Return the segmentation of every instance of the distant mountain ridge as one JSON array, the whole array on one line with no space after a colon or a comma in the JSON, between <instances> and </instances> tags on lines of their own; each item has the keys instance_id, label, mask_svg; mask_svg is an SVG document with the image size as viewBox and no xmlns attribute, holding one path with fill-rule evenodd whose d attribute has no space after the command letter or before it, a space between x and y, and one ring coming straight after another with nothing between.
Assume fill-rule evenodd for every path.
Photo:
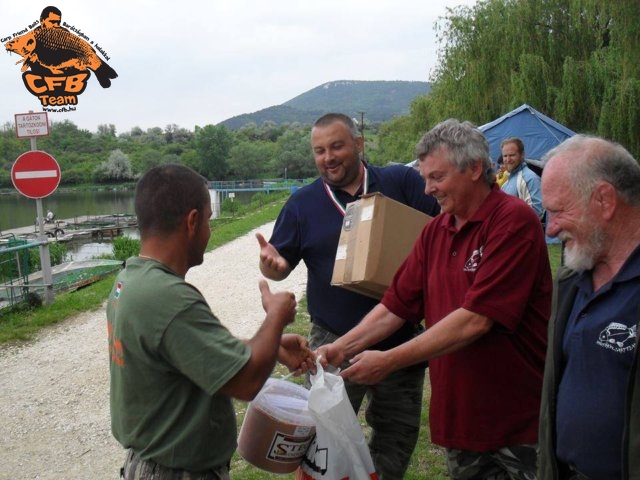
<instances>
[{"instance_id":1,"label":"distant mountain ridge","mask_svg":"<svg viewBox=\"0 0 640 480\"><path fill-rule=\"evenodd\" d=\"M428 95L431 88L429 82L409 81L363 81L342 80L325 83L291 99L283 104L266 108L253 113L237 115L219 123L233 130L239 129L252 122L259 126L266 121L271 121L276 124L293 123L310 124L322 114L330 112L341 112L359 119L360 112L364 112L365 122L379 123L390 120L395 116L408 114L411 102L418 96Z\"/></svg>"}]
</instances>

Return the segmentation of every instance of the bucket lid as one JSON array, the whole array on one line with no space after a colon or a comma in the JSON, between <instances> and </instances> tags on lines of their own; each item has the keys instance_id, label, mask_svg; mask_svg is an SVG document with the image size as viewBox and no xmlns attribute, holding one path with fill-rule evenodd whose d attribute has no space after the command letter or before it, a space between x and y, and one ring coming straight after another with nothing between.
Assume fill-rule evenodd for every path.
<instances>
[{"instance_id":1,"label":"bucket lid","mask_svg":"<svg viewBox=\"0 0 640 480\"><path fill-rule=\"evenodd\" d=\"M308 401L309 391L305 388L297 384L280 379L269 378L259 393L251 403L256 408L258 408L274 418L293 425L315 426L315 422L308 411Z\"/></svg>"}]
</instances>

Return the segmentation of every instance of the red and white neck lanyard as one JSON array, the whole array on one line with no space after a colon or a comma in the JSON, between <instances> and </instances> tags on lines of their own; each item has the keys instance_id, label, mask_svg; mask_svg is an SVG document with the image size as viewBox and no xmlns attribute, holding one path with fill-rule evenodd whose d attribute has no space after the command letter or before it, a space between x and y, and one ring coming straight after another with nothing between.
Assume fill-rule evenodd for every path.
<instances>
[{"instance_id":1,"label":"red and white neck lanyard","mask_svg":"<svg viewBox=\"0 0 640 480\"><path fill-rule=\"evenodd\" d=\"M344 216L346 212L346 207L337 197L335 193L327 183L323 180L324 187L327 194L330 199L338 211ZM362 195L366 195L368 192L368 170L363 162L361 165L364 170L363 176L362 191Z\"/></svg>"}]
</instances>

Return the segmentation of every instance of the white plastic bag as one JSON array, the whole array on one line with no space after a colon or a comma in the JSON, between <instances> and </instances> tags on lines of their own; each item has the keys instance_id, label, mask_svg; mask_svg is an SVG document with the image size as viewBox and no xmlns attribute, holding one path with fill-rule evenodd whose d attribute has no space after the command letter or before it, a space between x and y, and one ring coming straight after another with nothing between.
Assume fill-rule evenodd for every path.
<instances>
[{"instance_id":1,"label":"white plastic bag","mask_svg":"<svg viewBox=\"0 0 640 480\"><path fill-rule=\"evenodd\" d=\"M311 443L296 474L296 480L324 479L329 480L374 480L378 479L365 438L348 397L341 377L325 371L317 360L317 373L311 376L312 385L309 393L308 404L309 412L316 422L316 437Z\"/></svg>"}]
</instances>

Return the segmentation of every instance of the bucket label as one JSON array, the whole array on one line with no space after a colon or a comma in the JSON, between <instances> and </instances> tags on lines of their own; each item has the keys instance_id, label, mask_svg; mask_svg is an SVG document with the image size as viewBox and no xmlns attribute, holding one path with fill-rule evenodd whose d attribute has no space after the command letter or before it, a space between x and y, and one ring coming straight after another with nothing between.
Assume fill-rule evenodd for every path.
<instances>
[{"instance_id":1,"label":"bucket label","mask_svg":"<svg viewBox=\"0 0 640 480\"><path fill-rule=\"evenodd\" d=\"M299 462L304 455L314 435L310 435L305 437L294 436L280 432L276 432L266 457L273 461L286 463Z\"/></svg>"},{"instance_id":2,"label":"bucket label","mask_svg":"<svg viewBox=\"0 0 640 480\"><path fill-rule=\"evenodd\" d=\"M300 425L295 427L295 429L293 433L293 436L298 437L309 437L313 435L315 431L314 427L308 426Z\"/></svg>"}]
</instances>

